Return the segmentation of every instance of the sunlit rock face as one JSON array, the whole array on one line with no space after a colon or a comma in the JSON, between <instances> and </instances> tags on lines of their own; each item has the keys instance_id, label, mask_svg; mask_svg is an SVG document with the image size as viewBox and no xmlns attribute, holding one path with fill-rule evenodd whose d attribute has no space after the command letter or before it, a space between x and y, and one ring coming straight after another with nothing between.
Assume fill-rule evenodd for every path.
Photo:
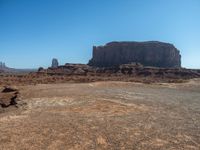
<instances>
[{"instance_id":1,"label":"sunlit rock face","mask_svg":"<svg viewBox=\"0 0 200 150\"><path fill-rule=\"evenodd\" d=\"M93 47L93 56L91 60L89 61L89 65L99 67L105 67L118 66L122 64L126 64L135 62L140 63L145 66L161 67L168 68L172 68L181 67L181 58L180 51L176 48L172 44L154 41L151 41L147 42L113 42L109 43L104 46Z\"/></svg>"}]
</instances>

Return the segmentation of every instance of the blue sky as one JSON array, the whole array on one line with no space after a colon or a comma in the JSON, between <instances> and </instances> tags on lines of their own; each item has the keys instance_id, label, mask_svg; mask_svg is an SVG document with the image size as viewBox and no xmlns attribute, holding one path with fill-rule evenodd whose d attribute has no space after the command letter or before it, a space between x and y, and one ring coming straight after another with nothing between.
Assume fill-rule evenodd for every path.
<instances>
[{"instance_id":1,"label":"blue sky","mask_svg":"<svg viewBox=\"0 0 200 150\"><path fill-rule=\"evenodd\" d=\"M182 67L200 68L200 0L0 0L0 60L5 62L9 67L24 68L37 68L40 66L46 67L50 65L52 57L59 58L60 64L71 63L87 63L92 56L92 45L103 45L108 42L113 41L143 41L154 40L172 43L181 51L182 57Z\"/></svg>"}]
</instances>

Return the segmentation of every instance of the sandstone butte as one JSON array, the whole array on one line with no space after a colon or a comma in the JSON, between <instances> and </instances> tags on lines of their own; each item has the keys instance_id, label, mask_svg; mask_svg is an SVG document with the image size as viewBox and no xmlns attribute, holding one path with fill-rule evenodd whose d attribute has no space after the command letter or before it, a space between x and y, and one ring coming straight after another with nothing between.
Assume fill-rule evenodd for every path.
<instances>
[{"instance_id":1,"label":"sandstone butte","mask_svg":"<svg viewBox=\"0 0 200 150\"><path fill-rule=\"evenodd\" d=\"M92 66L99 67L109 67L118 66L122 64L136 63L140 63L145 66L149 66L167 68L180 68L181 66L181 57L180 52L174 45L167 43L155 41L149 41L145 42L110 42L103 46L94 46L93 49L93 56L91 60L90 60L88 64Z\"/></svg>"}]
</instances>

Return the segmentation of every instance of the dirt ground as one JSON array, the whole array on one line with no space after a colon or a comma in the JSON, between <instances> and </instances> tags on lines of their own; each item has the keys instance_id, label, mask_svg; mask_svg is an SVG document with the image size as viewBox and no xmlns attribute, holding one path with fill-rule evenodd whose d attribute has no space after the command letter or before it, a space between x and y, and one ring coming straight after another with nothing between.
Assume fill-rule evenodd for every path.
<instances>
[{"instance_id":1,"label":"dirt ground","mask_svg":"<svg viewBox=\"0 0 200 150\"><path fill-rule=\"evenodd\" d=\"M0 150L38 150L42 149L59 150L88 150L90 149L99 150L103 149L108 150L135 150L179 150L200 150L200 79L194 79L186 83L147 84L128 82L105 82L81 83L46 84L23 86L16 87L20 90L22 100L28 104L17 109L11 108L0 113Z\"/></svg>"}]
</instances>

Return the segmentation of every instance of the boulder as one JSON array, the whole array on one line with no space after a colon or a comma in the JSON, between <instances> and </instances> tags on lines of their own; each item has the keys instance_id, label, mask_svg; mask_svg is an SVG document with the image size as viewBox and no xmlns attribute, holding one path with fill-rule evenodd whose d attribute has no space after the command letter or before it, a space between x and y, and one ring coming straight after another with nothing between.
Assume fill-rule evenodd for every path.
<instances>
[{"instance_id":1,"label":"boulder","mask_svg":"<svg viewBox=\"0 0 200 150\"><path fill-rule=\"evenodd\" d=\"M14 89L15 88L5 87L0 94L0 107L4 108L8 107L12 105L16 105L17 103L18 94L19 94L18 90Z\"/></svg>"},{"instance_id":2,"label":"boulder","mask_svg":"<svg viewBox=\"0 0 200 150\"><path fill-rule=\"evenodd\" d=\"M18 92L18 90L17 89L5 86L3 90L2 89L2 93L7 93L14 92Z\"/></svg>"},{"instance_id":3,"label":"boulder","mask_svg":"<svg viewBox=\"0 0 200 150\"><path fill-rule=\"evenodd\" d=\"M38 70L38 72L40 72L44 71L44 68L43 67L39 67Z\"/></svg>"}]
</instances>

